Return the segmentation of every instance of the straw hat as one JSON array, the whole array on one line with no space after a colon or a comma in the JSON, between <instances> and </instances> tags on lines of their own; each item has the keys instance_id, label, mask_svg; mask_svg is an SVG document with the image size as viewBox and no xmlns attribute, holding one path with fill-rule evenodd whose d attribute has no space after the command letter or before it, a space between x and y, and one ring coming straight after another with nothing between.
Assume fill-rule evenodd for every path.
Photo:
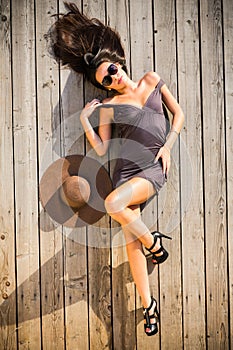
<instances>
[{"instance_id":1,"label":"straw hat","mask_svg":"<svg viewBox=\"0 0 233 350\"><path fill-rule=\"evenodd\" d=\"M104 200L112 189L112 183L107 171L99 162L92 158L80 155L73 155L59 159L50 165L42 177L40 184L40 199L44 208L51 218L60 224L70 227L81 227L86 225L90 225L96 222L106 213L104 205Z\"/></svg>"}]
</instances>

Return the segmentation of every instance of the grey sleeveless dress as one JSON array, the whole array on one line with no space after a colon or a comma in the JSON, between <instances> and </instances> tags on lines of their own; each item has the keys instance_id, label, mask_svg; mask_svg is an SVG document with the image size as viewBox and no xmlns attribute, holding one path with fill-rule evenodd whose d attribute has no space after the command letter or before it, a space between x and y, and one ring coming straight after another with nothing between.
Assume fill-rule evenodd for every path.
<instances>
[{"instance_id":1,"label":"grey sleeveless dress","mask_svg":"<svg viewBox=\"0 0 233 350\"><path fill-rule=\"evenodd\" d=\"M151 181L155 188L157 193L165 183L166 178L162 170L162 163L161 159L155 163L155 158L160 148L164 145L169 128L169 124L164 114L160 89L165 84L161 79L148 98L145 104L142 108L129 104L105 104L100 107L106 108L111 107L114 111L114 121L121 139L121 146L119 156L117 160L113 174L113 184L115 188L134 177L141 177Z\"/></svg>"}]
</instances>

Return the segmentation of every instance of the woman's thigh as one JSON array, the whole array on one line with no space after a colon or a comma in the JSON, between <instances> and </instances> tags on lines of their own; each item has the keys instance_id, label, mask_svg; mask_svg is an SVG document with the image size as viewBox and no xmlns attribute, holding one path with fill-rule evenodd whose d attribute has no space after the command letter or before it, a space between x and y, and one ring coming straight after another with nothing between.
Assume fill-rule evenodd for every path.
<instances>
[{"instance_id":1,"label":"woman's thigh","mask_svg":"<svg viewBox=\"0 0 233 350\"><path fill-rule=\"evenodd\" d=\"M127 207L132 207L130 206L138 205L148 200L152 196L157 192L151 182L143 178L135 177L121 185L117 188L108 196L106 200L106 204L112 206L112 211L117 210L115 211L121 210Z\"/></svg>"}]
</instances>

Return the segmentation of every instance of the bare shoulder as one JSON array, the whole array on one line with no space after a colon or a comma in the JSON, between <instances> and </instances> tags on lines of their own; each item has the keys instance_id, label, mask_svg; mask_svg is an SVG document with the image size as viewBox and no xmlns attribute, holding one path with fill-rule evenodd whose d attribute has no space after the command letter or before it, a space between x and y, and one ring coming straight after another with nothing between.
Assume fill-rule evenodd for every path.
<instances>
[{"instance_id":1,"label":"bare shoulder","mask_svg":"<svg viewBox=\"0 0 233 350\"><path fill-rule=\"evenodd\" d=\"M100 120L104 122L105 123L107 122L111 122L112 119L114 114L113 109L110 104L109 108L101 108L101 105L100 108ZM103 101L102 99L102 104L106 106L112 102L112 98L111 97L109 98L105 98Z\"/></svg>"},{"instance_id":2,"label":"bare shoulder","mask_svg":"<svg viewBox=\"0 0 233 350\"><path fill-rule=\"evenodd\" d=\"M150 71L151 72L147 72L142 79L146 84L154 87L157 85L160 79L160 77L156 72Z\"/></svg>"}]
</instances>

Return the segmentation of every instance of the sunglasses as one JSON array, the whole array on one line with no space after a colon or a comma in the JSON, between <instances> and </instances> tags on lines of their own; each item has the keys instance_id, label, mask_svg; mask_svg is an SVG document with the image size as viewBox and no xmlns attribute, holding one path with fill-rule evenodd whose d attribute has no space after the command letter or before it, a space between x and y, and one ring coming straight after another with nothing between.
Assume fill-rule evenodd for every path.
<instances>
[{"instance_id":1,"label":"sunglasses","mask_svg":"<svg viewBox=\"0 0 233 350\"><path fill-rule=\"evenodd\" d=\"M118 70L118 67L114 64L110 64L110 65L107 70L108 74L109 75L104 76L104 77L101 84L105 87L110 86L112 83L112 77L110 76L117 74Z\"/></svg>"}]
</instances>

